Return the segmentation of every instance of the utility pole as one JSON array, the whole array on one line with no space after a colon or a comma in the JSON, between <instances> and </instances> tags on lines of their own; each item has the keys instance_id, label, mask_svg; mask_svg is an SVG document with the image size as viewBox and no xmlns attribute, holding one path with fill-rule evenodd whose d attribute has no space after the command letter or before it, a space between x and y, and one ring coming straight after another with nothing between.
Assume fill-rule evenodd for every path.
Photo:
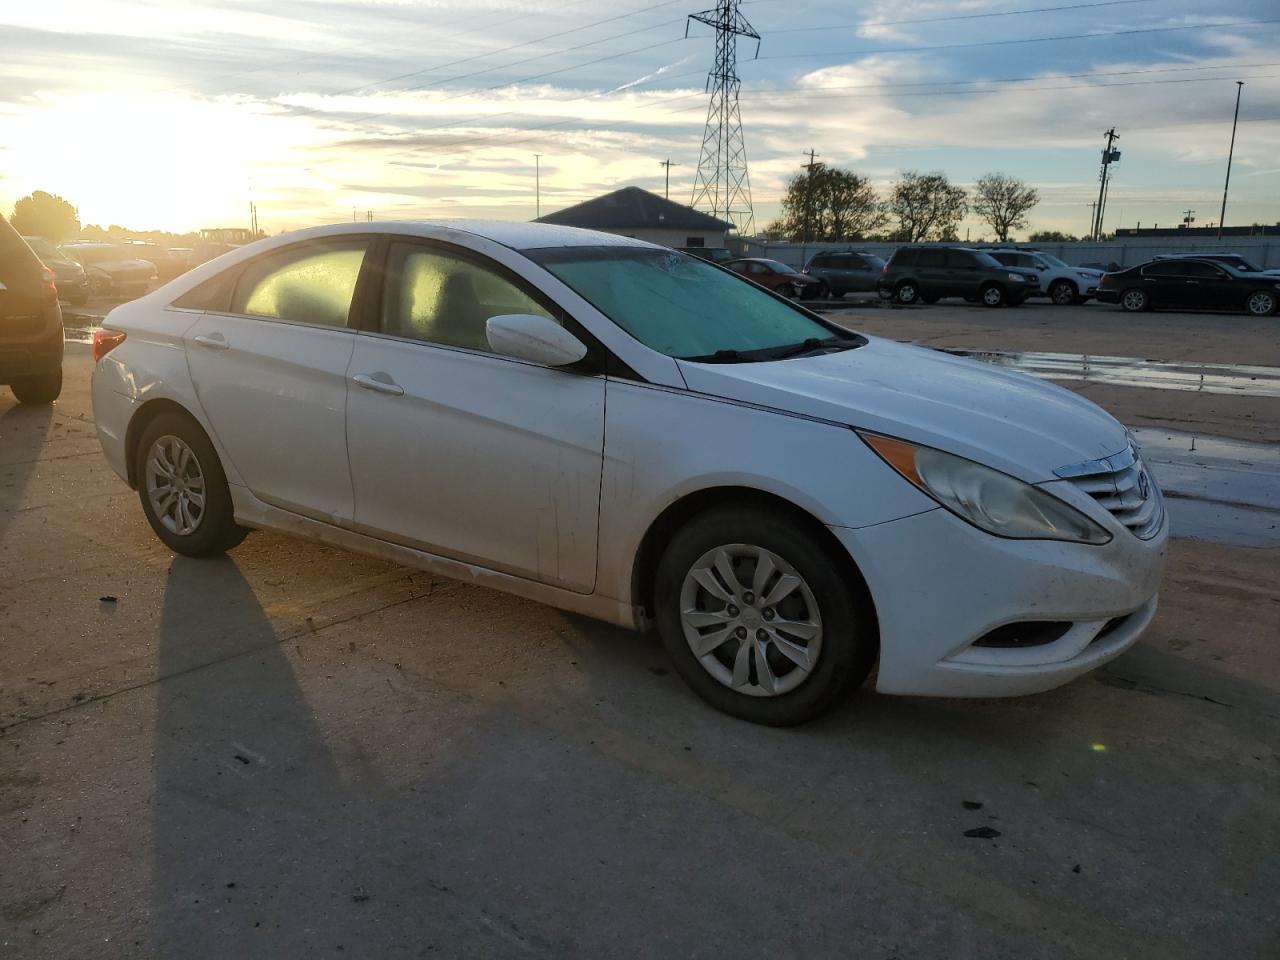
<instances>
[{"instance_id":1,"label":"utility pole","mask_svg":"<svg viewBox=\"0 0 1280 960\"><path fill-rule=\"evenodd\" d=\"M664 198L669 199L670 173L670 166L681 165L668 159L659 162L665 169L665 179Z\"/></svg>"},{"instance_id":2,"label":"utility pole","mask_svg":"<svg viewBox=\"0 0 1280 960\"><path fill-rule=\"evenodd\" d=\"M1244 81L1237 81L1237 95L1232 130L1223 198L1218 227L1217 239L1221 241L1225 222L1225 214L1234 146L1241 94Z\"/></svg>"},{"instance_id":3,"label":"utility pole","mask_svg":"<svg viewBox=\"0 0 1280 960\"><path fill-rule=\"evenodd\" d=\"M1120 138L1112 127L1106 133L1107 142L1102 152L1099 195L1092 234L1092 239L1096 242L1102 239L1106 197L1110 177L1109 170L1112 163L1120 159L1120 151L1114 149L1114 142Z\"/></svg>"},{"instance_id":4,"label":"utility pole","mask_svg":"<svg viewBox=\"0 0 1280 960\"><path fill-rule=\"evenodd\" d=\"M536 219L540 218L540 160L541 154L534 154L535 158L535 175Z\"/></svg>"},{"instance_id":5,"label":"utility pole","mask_svg":"<svg viewBox=\"0 0 1280 960\"><path fill-rule=\"evenodd\" d=\"M736 71L736 41L739 36L757 40L756 51L758 56L760 36L739 11L740 0L717 0L715 8L691 15L688 19L714 27L716 32L716 58L706 86L711 95L695 181L690 205L732 223L740 235L751 234L755 228L739 102L740 80Z\"/></svg>"},{"instance_id":6,"label":"utility pole","mask_svg":"<svg viewBox=\"0 0 1280 960\"><path fill-rule=\"evenodd\" d=\"M808 163L801 166L807 171L805 204L802 233L801 266L805 266L807 244L809 240L810 223L813 201L813 179L815 170L819 169L825 165L816 161L816 152L811 148L807 155L809 159Z\"/></svg>"},{"instance_id":7,"label":"utility pole","mask_svg":"<svg viewBox=\"0 0 1280 960\"><path fill-rule=\"evenodd\" d=\"M1182 221L1184 227L1190 230L1191 224L1195 222L1195 210L1188 208L1184 213L1184 217Z\"/></svg>"},{"instance_id":8,"label":"utility pole","mask_svg":"<svg viewBox=\"0 0 1280 960\"><path fill-rule=\"evenodd\" d=\"M1093 240L1093 234L1096 223L1097 201L1092 201L1088 204L1091 209L1091 223L1089 235L1089 239Z\"/></svg>"}]
</instances>

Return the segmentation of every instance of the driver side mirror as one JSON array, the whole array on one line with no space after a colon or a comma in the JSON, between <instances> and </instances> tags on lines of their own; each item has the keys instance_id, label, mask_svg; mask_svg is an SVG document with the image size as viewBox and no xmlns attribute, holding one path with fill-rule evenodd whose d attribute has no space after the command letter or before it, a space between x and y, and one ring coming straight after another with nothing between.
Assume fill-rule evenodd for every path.
<instances>
[{"instance_id":1,"label":"driver side mirror","mask_svg":"<svg viewBox=\"0 0 1280 960\"><path fill-rule=\"evenodd\" d=\"M513 314L490 317L486 322L486 335L490 348L497 354L550 367L566 366L582 360L587 354L587 347L560 324L544 316L529 314Z\"/></svg>"}]
</instances>

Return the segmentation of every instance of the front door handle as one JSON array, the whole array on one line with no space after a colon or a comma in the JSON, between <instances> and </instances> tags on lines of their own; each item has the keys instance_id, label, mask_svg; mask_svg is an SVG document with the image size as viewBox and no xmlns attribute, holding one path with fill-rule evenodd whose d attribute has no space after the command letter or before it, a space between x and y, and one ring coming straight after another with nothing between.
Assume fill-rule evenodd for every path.
<instances>
[{"instance_id":1,"label":"front door handle","mask_svg":"<svg viewBox=\"0 0 1280 960\"><path fill-rule=\"evenodd\" d=\"M221 333L215 333L208 335L198 335L193 338L195 343L207 348L219 350L225 350L229 348L229 344Z\"/></svg>"},{"instance_id":2,"label":"front door handle","mask_svg":"<svg viewBox=\"0 0 1280 960\"><path fill-rule=\"evenodd\" d=\"M404 389L390 380L389 374L381 373L371 375L360 374L352 376L352 380L361 387L369 390L394 396L400 396L404 395Z\"/></svg>"}]
</instances>

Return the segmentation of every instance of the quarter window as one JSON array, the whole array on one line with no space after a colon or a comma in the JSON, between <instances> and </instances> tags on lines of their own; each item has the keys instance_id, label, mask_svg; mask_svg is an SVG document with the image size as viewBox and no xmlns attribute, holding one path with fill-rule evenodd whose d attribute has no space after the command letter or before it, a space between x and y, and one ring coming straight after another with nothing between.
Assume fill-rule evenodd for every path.
<instances>
[{"instance_id":1,"label":"quarter window","mask_svg":"<svg viewBox=\"0 0 1280 960\"><path fill-rule=\"evenodd\" d=\"M232 313L333 327L346 327L357 280L367 247L366 240L345 240L296 246L261 258L248 264L241 273L231 304Z\"/></svg>"},{"instance_id":2,"label":"quarter window","mask_svg":"<svg viewBox=\"0 0 1280 960\"><path fill-rule=\"evenodd\" d=\"M382 327L384 333L450 346L489 351L485 322L491 317L512 314L531 314L557 319L537 301L496 272L466 259L420 245L393 243L389 252L388 288L384 297Z\"/></svg>"}]
</instances>

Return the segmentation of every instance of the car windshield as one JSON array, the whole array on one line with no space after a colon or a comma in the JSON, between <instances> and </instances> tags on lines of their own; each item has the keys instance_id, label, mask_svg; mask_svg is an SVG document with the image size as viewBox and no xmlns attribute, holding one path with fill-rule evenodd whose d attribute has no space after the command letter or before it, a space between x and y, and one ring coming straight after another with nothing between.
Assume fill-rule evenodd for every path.
<instances>
[{"instance_id":1,"label":"car windshield","mask_svg":"<svg viewBox=\"0 0 1280 960\"><path fill-rule=\"evenodd\" d=\"M1044 253L1036 253L1035 256L1049 264L1056 267L1072 269L1070 266L1060 259L1052 255Z\"/></svg>"},{"instance_id":2,"label":"car windshield","mask_svg":"<svg viewBox=\"0 0 1280 960\"><path fill-rule=\"evenodd\" d=\"M1242 257L1233 256L1229 258L1221 258L1220 262L1244 272L1261 272L1261 268L1257 267Z\"/></svg>"},{"instance_id":3,"label":"car windshield","mask_svg":"<svg viewBox=\"0 0 1280 960\"><path fill-rule=\"evenodd\" d=\"M526 251L526 255L552 273L630 335L657 352L677 358L731 361L777 358L778 353L832 343L855 347L866 341L826 326L800 309L700 259L672 251L633 247L572 247Z\"/></svg>"},{"instance_id":4,"label":"car windshield","mask_svg":"<svg viewBox=\"0 0 1280 960\"><path fill-rule=\"evenodd\" d=\"M24 237L28 245L39 257L45 260L52 259L60 259L59 255L51 243L42 237Z\"/></svg>"},{"instance_id":5,"label":"car windshield","mask_svg":"<svg viewBox=\"0 0 1280 960\"><path fill-rule=\"evenodd\" d=\"M84 263L99 263L135 259L134 254L124 248L110 244L105 244L101 246L75 247L68 250Z\"/></svg>"}]
</instances>

